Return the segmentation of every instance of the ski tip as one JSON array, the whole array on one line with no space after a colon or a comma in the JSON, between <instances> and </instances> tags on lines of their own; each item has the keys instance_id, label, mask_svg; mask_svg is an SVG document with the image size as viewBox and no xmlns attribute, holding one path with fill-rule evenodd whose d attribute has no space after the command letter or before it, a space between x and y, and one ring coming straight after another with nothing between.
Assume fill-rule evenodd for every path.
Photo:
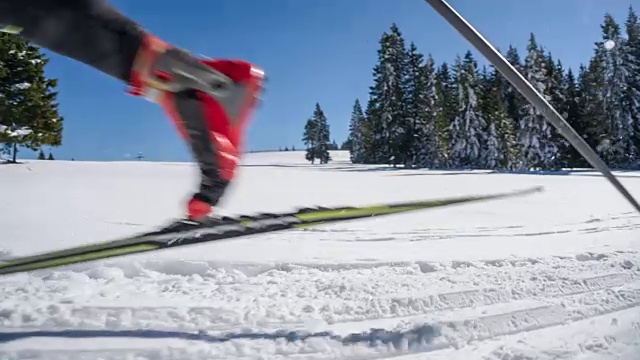
<instances>
[{"instance_id":1,"label":"ski tip","mask_svg":"<svg viewBox=\"0 0 640 360\"><path fill-rule=\"evenodd\" d=\"M544 192L545 190L544 186L539 185L541 186L536 186L529 188L515 191L510 194L513 195L522 195L531 194L535 193Z\"/></svg>"}]
</instances>

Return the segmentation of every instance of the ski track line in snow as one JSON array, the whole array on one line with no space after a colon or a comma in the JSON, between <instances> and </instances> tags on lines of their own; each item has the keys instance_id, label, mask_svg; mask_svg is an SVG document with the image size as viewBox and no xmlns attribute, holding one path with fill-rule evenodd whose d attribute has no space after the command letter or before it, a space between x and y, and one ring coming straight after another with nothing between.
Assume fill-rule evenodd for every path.
<instances>
[{"instance_id":1,"label":"ski track line in snow","mask_svg":"<svg viewBox=\"0 0 640 360\"><path fill-rule=\"evenodd\" d=\"M423 236L426 234L436 236L440 233L453 237L458 236L489 236L486 234L496 234L503 237L514 236L526 236L545 235L557 233L585 233L602 232L614 230L633 230L640 227L640 215L634 212L624 212L602 218L598 217L589 219L584 221L566 223L553 225L553 230L521 232L508 232L508 231L525 229L525 225L491 226L476 226L468 228L466 233L462 232L464 226L454 228L456 229L431 227L423 230L399 231L393 231L397 235L412 235ZM291 230L292 232L307 233L328 233L332 234L347 233L367 234L367 228L342 228L338 229L330 227L297 229ZM606 225L598 227L592 224L606 222ZM535 227L539 230L539 225Z\"/></svg>"},{"instance_id":2,"label":"ski track line in snow","mask_svg":"<svg viewBox=\"0 0 640 360\"><path fill-rule=\"evenodd\" d=\"M416 326L406 329L385 330L379 329L345 335L337 335L330 332L314 333L292 332L256 333L206 334L170 333L159 331L68 331L61 336L74 339L74 344L81 343L83 338L104 337L116 339L129 336L136 336L148 339L197 340L210 346L186 344L182 348L168 349L137 347L116 347L106 351L91 351L90 342L85 343L86 349L63 350L57 349L40 349L0 350L0 355L8 359L15 358L80 359L89 356L94 358L111 359L137 358L158 359L184 357L194 359L235 357L240 358L259 355L263 358L276 358L283 355L295 355L295 359L323 359L338 356L343 359L375 359L461 347L472 341L486 341L500 336L511 335L548 328L628 309L640 305L640 290L608 291L582 299L573 299L582 305L575 307L568 304L542 306L470 319ZM43 332L43 336L56 337L60 334Z\"/></svg>"},{"instance_id":3,"label":"ski track line in snow","mask_svg":"<svg viewBox=\"0 0 640 360\"><path fill-rule=\"evenodd\" d=\"M299 229L292 230L292 233L324 233L331 234L331 238L319 238L322 241L362 242L371 241L423 241L468 238L503 237L519 237L544 236L566 234L591 234L615 231L631 231L640 229L640 215L623 213L618 215L613 215L605 219L593 218L585 221L561 224L551 225L546 229L536 226L535 230L526 231L525 227L520 225L488 227L484 226L474 227L467 229L460 227L454 229L444 228L430 228L421 230L403 231L395 231L387 236L381 237L376 233L364 229L323 229L319 228ZM343 239L334 237L340 234L349 234L350 236ZM593 225L606 221L606 225L598 226ZM358 233L357 237L352 237L354 233Z\"/></svg>"},{"instance_id":4,"label":"ski track line in snow","mask_svg":"<svg viewBox=\"0 0 640 360\"><path fill-rule=\"evenodd\" d=\"M14 330L25 330L34 331L42 329L58 330L65 329L99 330L104 329L127 329L150 328L166 331L186 330L193 331L221 331L248 326L239 320L237 314L223 308L200 306L179 307L175 306L155 307L148 306L132 307L102 306L90 306L68 307L52 305L33 312L21 312L22 319L27 324L14 326L10 324L3 326L0 331ZM442 314L446 317L451 311L477 307L495 305L524 300L544 300L548 298L562 299L564 297L600 291L628 284L631 278L623 274L612 274L576 280L576 287L567 291L556 289L531 289L527 291L489 289L471 290L458 292L435 294L421 299L409 298L394 298L387 302L379 301L375 306L386 306L388 311L381 311L374 317L363 316L351 318L346 317L336 321L327 322L332 325L344 323L368 322L389 319L395 320L404 317L414 317L420 315L438 316ZM307 325L304 321L292 322L274 321L256 321L253 325L263 329L283 327L296 330L302 329ZM12 319L16 314L5 308L0 314L0 320ZM403 305L406 309L397 309Z\"/></svg>"},{"instance_id":5,"label":"ski track line in snow","mask_svg":"<svg viewBox=\"0 0 640 360\"><path fill-rule=\"evenodd\" d=\"M487 261L480 264L468 263L454 263L435 274L439 279L428 277L438 267L412 263L340 268L335 265L316 267L294 266L277 266L263 274L263 279L224 269L207 274L202 269L206 264L198 266L170 266L183 269L179 275L156 274L127 278L123 270L116 268L94 269L82 274L70 272L53 273L27 287L21 282L7 282L3 287L9 295L0 309L0 326L7 328L46 328L75 327L97 329L116 326L129 328L163 326L164 331L177 328L166 324L189 324L192 330L212 330L244 325L251 320L258 326L268 327L282 323L296 325L288 321L292 317L307 317L314 313L322 316L321 320L330 323L389 318L503 303L525 299L541 299L585 293L624 285L635 281L638 276L637 265L627 259L585 254L572 261L561 259L541 261ZM82 302L95 302L96 297L107 303L118 301L119 293L130 291L135 294L136 289L145 290L162 298L178 297L177 302L188 301L220 303L220 306L108 306L82 305ZM302 299L306 306L295 310L301 313L286 314L268 313L269 302L292 296ZM243 291L258 298L245 315L255 314L253 319L249 319L224 305L227 301L238 302L236 293ZM282 273L289 273L301 286L293 286L289 292L279 290L278 286L287 275ZM594 276L592 266L579 266L586 258L598 263L603 274ZM21 300L38 299L48 306L33 308L22 306ZM184 294L201 296L200 300L186 299ZM391 275L405 277L400 281L387 279ZM350 277L355 279L368 285L353 284ZM60 294L52 299L46 299L50 294ZM151 278L156 285L144 284ZM195 272L187 276L187 268ZM355 295L342 295L346 291ZM566 268L575 268L569 273Z\"/></svg>"},{"instance_id":6,"label":"ski track line in snow","mask_svg":"<svg viewBox=\"0 0 640 360\"><path fill-rule=\"evenodd\" d=\"M278 265L244 273L232 267L211 268L207 263L184 267L176 263L164 269L157 263L150 262L135 272L123 262L79 272L42 272L43 278L34 278L26 285L20 276L0 282L8 297L0 309L0 358L22 358L71 359L94 358L115 359L135 356L157 359L188 357L192 359L294 356L298 359L320 359L336 357L343 359L371 359L460 347L471 341L478 341L550 327L640 306L640 271L635 253L615 252L608 254L583 254L574 258L518 259L442 264L398 263L380 264ZM213 303L217 306L138 306L130 303L148 291L151 297L185 303L201 296L200 303ZM43 348L11 348L28 337L53 338L48 342L38 342ZM114 340L108 351L93 351L91 345L93 338L100 338L102 348L105 340ZM59 348L62 339L74 339L73 349ZM133 347L121 338L148 339ZM111 303L115 301L123 303L121 307L93 305L97 302ZM243 304L242 296L256 299ZM309 333L304 331L312 326L319 330ZM175 349L157 348L174 344ZM35 302L23 306L25 298ZM289 308L284 313L272 308ZM282 289L283 282L288 282L289 289ZM379 329L382 322L388 330ZM373 330L359 331L367 326Z\"/></svg>"}]
</instances>

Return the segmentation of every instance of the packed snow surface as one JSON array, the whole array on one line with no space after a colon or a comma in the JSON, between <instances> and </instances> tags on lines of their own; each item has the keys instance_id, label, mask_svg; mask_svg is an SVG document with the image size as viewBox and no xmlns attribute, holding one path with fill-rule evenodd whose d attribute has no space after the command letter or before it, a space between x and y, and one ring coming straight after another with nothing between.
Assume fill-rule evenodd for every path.
<instances>
[{"instance_id":1,"label":"packed snow surface","mask_svg":"<svg viewBox=\"0 0 640 360\"><path fill-rule=\"evenodd\" d=\"M222 206L224 214L280 211L315 205L355 205L514 190L544 185L544 192L513 199L492 201L208 244L197 245L29 273L0 277L0 359L344 359L541 360L561 359L600 360L640 358L640 217L603 177L591 171L547 174L503 174L490 172L397 170L384 166L350 165L347 152L333 152L334 161L325 166L306 163L302 152L247 153L236 182ZM196 184L197 171L191 163L27 161L19 165L0 165L0 180L3 190L0 206L0 255L7 258L106 240L154 229L181 215L182 205ZM617 173L631 192L640 197L640 173Z\"/></svg>"}]
</instances>

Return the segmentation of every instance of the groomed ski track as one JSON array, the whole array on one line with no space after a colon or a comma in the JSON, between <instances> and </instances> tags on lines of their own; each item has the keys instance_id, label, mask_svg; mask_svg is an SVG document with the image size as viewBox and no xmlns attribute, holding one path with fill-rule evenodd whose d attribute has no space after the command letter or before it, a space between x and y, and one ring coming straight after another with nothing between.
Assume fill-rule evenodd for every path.
<instances>
[{"instance_id":1,"label":"groomed ski track","mask_svg":"<svg viewBox=\"0 0 640 360\"><path fill-rule=\"evenodd\" d=\"M326 166L305 165L302 152L249 154L227 209L232 214L319 204L334 205L502 191L541 184L547 191L519 199L460 206L376 220L262 236L213 245L204 245L0 278L0 359L385 359L472 359L495 360L570 359L633 359L640 355L640 217L594 172L567 174L491 174L486 172L389 170L385 167L349 165L343 152L333 152L334 162ZM25 164L0 166L0 175L14 186L2 208L0 247L8 257L147 230L177 214L175 208L191 187L192 169L189 164L45 162L31 161ZM620 180L636 194L640 194L640 174L625 172ZM143 196L152 196L144 207Z\"/></svg>"}]
</instances>

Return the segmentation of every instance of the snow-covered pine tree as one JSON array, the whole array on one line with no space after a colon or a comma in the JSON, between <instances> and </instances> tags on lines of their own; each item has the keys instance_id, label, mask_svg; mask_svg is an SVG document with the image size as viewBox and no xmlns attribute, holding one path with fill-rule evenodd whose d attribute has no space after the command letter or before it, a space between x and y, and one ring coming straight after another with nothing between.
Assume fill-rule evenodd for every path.
<instances>
[{"instance_id":1,"label":"snow-covered pine tree","mask_svg":"<svg viewBox=\"0 0 640 360\"><path fill-rule=\"evenodd\" d=\"M555 61L551 53L548 53L546 57L547 67L547 78L546 95L548 95L549 102L566 120L567 116L567 103L564 82L564 68L560 60ZM549 141L554 143L557 153L557 158L550 166L554 168L560 168L566 165L568 160L565 156L567 152L566 150L570 145L562 135L558 133L557 129L550 124L551 138Z\"/></svg>"},{"instance_id":2,"label":"snow-covered pine tree","mask_svg":"<svg viewBox=\"0 0 640 360\"><path fill-rule=\"evenodd\" d=\"M499 82L503 98L506 105L509 118L513 120L513 126L516 130L519 126L521 119L520 109L529 102L499 73L496 79ZM516 48L510 45L505 55L505 57L508 61L516 70L522 74L524 73L523 65L519 54Z\"/></svg>"},{"instance_id":3,"label":"snow-covered pine tree","mask_svg":"<svg viewBox=\"0 0 640 360\"><path fill-rule=\"evenodd\" d=\"M498 107L493 114L493 124L495 124L498 141L500 147L500 151L497 164L499 169L510 170L514 170L518 168L520 163L520 146L517 140L517 134L513 119L508 116L507 110L503 103L497 103Z\"/></svg>"},{"instance_id":4,"label":"snow-covered pine tree","mask_svg":"<svg viewBox=\"0 0 640 360\"><path fill-rule=\"evenodd\" d=\"M588 143L590 142L588 137L589 131L582 111L580 107L580 89L572 70L568 69L563 82L563 86L565 94L565 101L566 120ZM586 161L572 145L568 144L561 149L563 161L563 166L570 168L581 168L589 166ZM580 71L582 72L586 71L583 65Z\"/></svg>"},{"instance_id":5,"label":"snow-covered pine tree","mask_svg":"<svg viewBox=\"0 0 640 360\"><path fill-rule=\"evenodd\" d=\"M366 150L366 146L368 139L366 138L365 125L365 117L359 99L356 99L354 103L350 121L349 132L350 158L353 163L365 163L367 157Z\"/></svg>"},{"instance_id":6,"label":"snow-covered pine tree","mask_svg":"<svg viewBox=\"0 0 640 360\"><path fill-rule=\"evenodd\" d=\"M456 115L457 94L457 87L453 76L451 73L448 63L443 62L439 67L436 73L435 80L435 89L436 93L435 108L435 124L437 136L437 167L444 168L452 166L451 157L451 124Z\"/></svg>"},{"instance_id":7,"label":"snow-covered pine tree","mask_svg":"<svg viewBox=\"0 0 640 360\"><path fill-rule=\"evenodd\" d=\"M564 77L564 69L560 60L554 63L554 59L551 53L548 53L545 58L546 60L547 76L546 93L549 97L549 102L564 118L566 95L563 87Z\"/></svg>"},{"instance_id":8,"label":"snow-covered pine tree","mask_svg":"<svg viewBox=\"0 0 640 360\"><path fill-rule=\"evenodd\" d=\"M29 42L14 34L0 33L0 79L0 127L0 143L8 144L12 148L13 156L12 162L16 162L18 147L22 146L35 151L43 145L57 146L61 145L63 118L58 114L57 94L55 90L58 80L46 78L44 69L49 61L39 48Z\"/></svg>"},{"instance_id":9,"label":"snow-covered pine tree","mask_svg":"<svg viewBox=\"0 0 640 360\"><path fill-rule=\"evenodd\" d=\"M603 157L612 168L626 168L636 165L638 151L634 142L634 129L635 125L634 112L633 95L627 91L627 86L633 83L635 75L630 76L633 70L633 64L626 61L625 57L631 56L626 39L622 38L620 27L608 12L601 27L603 41L596 44L596 59L600 60L603 73L603 82L601 88L604 108L605 122L608 127L609 140L601 143L599 149ZM605 48L605 42L611 41L614 46L609 49Z\"/></svg>"},{"instance_id":10,"label":"snow-covered pine tree","mask_svg":"<svg viewBox=\"0 0 640 360\"><path fill-rule=\"evenodd\" d=\"M424 87L424 97L425 101L423 110L424 114L423 121L418 124L418 134L424 146L420 146L421 151L417 153L417 160L419 164L433 168L441 166L440 145L440 135L436 124L437 108L436 103L437 99L436 78L436 72L435 61L432 55L429 54L422 69L425 82Z\"/></svg>"},{"instance_id":11,"label":"snow-covered pine tree","mask_svg":"<svg viewBox=\"0 0 640 360\"><path fill-rule=\"evenodd\" d=\"M493 121L489 123L488 129L486 132L486 141L485 145L482 150L482 159L483 167L490 169L496 169L500 167L499 163L501 154L500 149L500 143L498 137L498 135L495 124Z\"/></svg>"},{"instance_id":12,"label":"snow-covered pine tree","mask_svg":"<svg viewBox=\"0 0 640 360\"><path fill-rule=\"evenodd\" d=\"M405 167L413 167L415 162L416 140L417 135L416 130L422 111L421 107L422 97L421 88L424 82L422 71L422 67L424 59L423 54L419 53L415 43L411 42L407 51L406 58L406 75L403 82L404 120L408 123L404 127L404 131L399 149L403 152L402 156Z\"/></svg>"},{"instance_id":13,"label":"snow-covered pine tree","mask_svg":"<svg viewBox=\"0 0 640 360\"><path fill-rule=\"evenodd\" d=\"M558 148L554 141L553 130L553 126L547 122L544 116L531 104L528 103L521 107L520 116L521 117L518 135L519 141L522 146L522 152L521 167L525 169L553 169L559 166ZM547 66L542 48L538 46L537 42L533 33L531 33L527 48L523 72L524 77L531 83L534 88L548 100L547 89Z\"/></svg>"},{"instance_id":14,"label":"snow-covered pine tree","mask_svg":"<svg viewBox=\"0 0 640 360\"><path fill-rule=\"evenodd\" d=\"M458 168L462 166L465 161L463 158L467 144L466 143L465 128L463 123L463 119L460 115L465 110L464 101L464 92L461 91L462 71L462 61L459 55L456 55L453 66L453 71L452 78L455 84L456 90L456 99L454 108L455 110L449 128L450 143L449 163L451 167Z\"/></svg>"},{"instance_id":15,"label":"snow-covered pine tree","mask_svg":"<svg viewBox=\"0 0 640 360\"><path fill-rule=\"evenodd\" d=\"M630 110L634 123L634 128L633 141L636 149L640 149L640 23L634 9L630 6L628 12L627 18L625 22L625 30L627 38L625 50L623 55L626 66L629 70L626 95L629 99L625 100L630 104ZM636 167L638 166L636 160Z\"/></svg>"},{"instance_id":16,"label":"snow-covered pine tree","mask_svg":"<svg viewBox=\"0 0 640 360\"><path fill-rule=\"evenodd\" d=\"M498 141L496 129L492 119L492 113L491 109L493 105L490 97L492 85L490 75L486 66L483 66L479 74L478 82L479 86L477 95L478 99L478 107L486 123L485 133L486 137L481 152L481 167L489 169L494 169L498 167L498 159L500 152L500 146Z\"/></svg>"},{"instance_id":17,"label":"snow-covered pine tree","mask_svg":"<svg viewBox=\"0 0 640 360\"><path fill-rule=\"evenodd\" d=\"M408 54L407 69L407 76L405 86L405 116L410 125L405 145L407 151L406 156L406 165L421 167L432 167L435 163L437 151L437 135L435 129L435 113L434 109L435 95L435 66L433 58L429 56L425 63L424 55L419 53L415 44L411 42Z\"/></svg>"},{"instance_id":18,"label":"snow-covered pine tree","mask_svg":"<svg viewBox=\"0 0 640 360\"><path fill-rule=\"evenodd\" d=\"M455 63L455 78L456 78L458 101L456 107L457 113L451 125L451 157L454 167L477 168L482 166L482 161L481 157L482 147L486 137L486 123L480 110L477 97L479 88L477 64L471 52L467 51L463 59L458 56Z\"/></svg>"},{"instance_id":19,"label":"snow-covered pine tree","mask_svg":"<svg viewBox=\"0 0 640 360\"><path fill-rule=\"evenodd\" d=\"M403 140L408 126L404 114L404 100L403 83L406 71L406 54L403 37L395 23L391 27L389 33L384 32L380 40L380 48L378 52L378 63L373 69L374 83L370 88L369 120L372 124L373 136L373 148L377 149L375 155L375 162L382 163L391 163L395 165L403 162Z\"/></svg>"},{"instance_id":20,"label":"snow-covered pine tree","mask_svg":"<svg viewBox=\"0 0 640 360\"><path fill-rule=\"evenodd\" d=\"M601 67L602 63L598 58L597 52L589 61L588 67L581 66L578 77L578 87L580 96L578 102L578 106L580 113L580 121L584 127L581 134L587 143L592 147L602 156L601 145L609 143L608 125L605 121L606 119L601 89L603 82L603 77L604 73Z\"/></svg>"},{"instance_id":21,"label":"snow-covered pine tree","mask_svg":"<svg viewBox=\"0 0 640 360\"><path fill-rule=\"evenodd\" d=\"M499 72L491 65L492 72L483 71L482 84L482 88L479 97L479 105L486 122L488 126L486 142L482 152L482 166L491 169L499 169L512 170L517 167L518 157L518 146L513 119L509 118L507 106L502 95L503 91L503 84Z\"/></svg>"}]
</instances>

